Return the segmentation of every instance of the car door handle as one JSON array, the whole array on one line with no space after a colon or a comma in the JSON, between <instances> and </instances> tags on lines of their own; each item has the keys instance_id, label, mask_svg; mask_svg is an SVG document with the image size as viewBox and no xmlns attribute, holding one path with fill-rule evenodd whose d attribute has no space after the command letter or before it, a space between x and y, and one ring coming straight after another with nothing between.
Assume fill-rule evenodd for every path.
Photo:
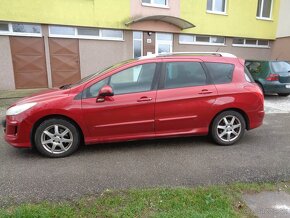
<instances>
[{"instance_id":1,"label":"car door handle","mask_svg":"<svg viewBox=\"0 0 290 218\"><path fill-rule=\"evenodd\" d=\"M206 89L203 89L202 91L197 94L212 94L213 92Z\"/></svg>"},{"instance_id":2,"label":"car door handle","mask_svg":"<svg viewBox=\"0 0 290 218\"><path fill-rule=\"evenodd\" d=\"M138 100L136 101L139 102L145 102L152 101L152 98L148 97L142 97Z\"/></svg>"}]
</instances>

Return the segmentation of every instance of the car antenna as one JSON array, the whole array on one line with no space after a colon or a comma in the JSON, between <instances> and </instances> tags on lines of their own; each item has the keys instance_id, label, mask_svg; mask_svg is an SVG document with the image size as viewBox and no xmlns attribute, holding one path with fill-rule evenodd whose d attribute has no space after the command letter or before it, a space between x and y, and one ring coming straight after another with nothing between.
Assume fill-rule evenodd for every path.
<instances>
[{"instance_id":1,"label":"car antenna","mask_svg":"<svg viewBox=\"0 0 290 218\"><path fill-rule=\"evenodd\" d=\"M278 61L278 57L279 59L282 53L281 51L275 60Z\"/></svg>"},{"instance_id":2,"label":"car antenna","mask_svg":"<svg viewBox=\"0 0 290 218\"><path fill-rule=\"evenodd\" d=\"M219 51L221 47L220 47L215 51L218 52Z\"/></svg>"}]
</instances>

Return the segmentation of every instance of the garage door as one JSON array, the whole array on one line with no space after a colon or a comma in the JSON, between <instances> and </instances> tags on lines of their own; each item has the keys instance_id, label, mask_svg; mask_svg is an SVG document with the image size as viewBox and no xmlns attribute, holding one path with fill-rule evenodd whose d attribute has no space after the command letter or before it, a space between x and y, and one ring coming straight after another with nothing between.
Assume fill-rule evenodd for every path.
<instances>
[{"instance_id":1,"label":"garage door","mask_svg":"<svg viewBox=\"0 0 290 218\"><path fill-rule=\"evenodd\" d=\"M81 77L80 73L79 54L79 43L77 39L60 39L50 38L49 40L50 58L51 62L52 80L52 87L58 87L66 84L70 84L78 81Z\"/></svg>"},{"instance_id":2,"label":"garage door","mask_svg":"<svg viewBox=\"0 0 290 218\"><path fill-rule=\"evenodd\" d=\"M15 85L17 89L26 88L24 89L31 88L44 88L48 87L48 83L47 76L45 56L44 43L43 38L29 37L10 37L10 42L13 64L15 81Z\"/></svg>"}]
</instances>

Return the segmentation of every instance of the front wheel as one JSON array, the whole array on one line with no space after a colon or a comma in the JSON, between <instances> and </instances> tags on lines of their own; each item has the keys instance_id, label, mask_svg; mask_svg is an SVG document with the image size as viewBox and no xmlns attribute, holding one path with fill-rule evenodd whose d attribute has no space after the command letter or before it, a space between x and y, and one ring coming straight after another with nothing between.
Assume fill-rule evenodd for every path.
<instances>
[{"instance_id":1,"label":"front wheel","mask_svg":"<svg viewBox=\"0 0 290 218\"><path fill-rule=\"evenodd\" d=\"M76 151L80 143L80 137L78 129L72 123L68 121L63 119L53 118L54 119L49 119L42 122L38 127L35 132L35 145L38 151L42 154L48 157L64 157L69 155Z\"/></svg>"},{"instance_id":2,"label":"front wheel","mask_svg":"<svg viewBox=\"0 0 290 218\"><path fill-rule=\"evenodd\" d=\"M290 94L286 93L278 93L278 95L282 97L286 97L290 95Z\"/></svg>"},{"instance_id":3,"label":"front wheel","mask_svg":"<svg viewBox=\"0 0 290 218\"><path fill-rule=\"evenodd\" d=\"M218 115L214 120L211 127L211 135L213 139L217 144L222 145L230 145L234 144L241 139L244 134L246 127L246 125L244 117L239 113L235 111L225 111Z\"/></svg>"}]
</instances>

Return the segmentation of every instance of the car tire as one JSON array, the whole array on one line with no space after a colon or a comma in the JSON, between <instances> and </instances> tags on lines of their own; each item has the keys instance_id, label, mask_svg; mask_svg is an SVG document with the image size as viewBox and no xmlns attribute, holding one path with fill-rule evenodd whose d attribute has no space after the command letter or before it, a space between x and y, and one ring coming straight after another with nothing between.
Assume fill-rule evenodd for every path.
<instances>
[{"instance_id":1,"label":"car tire","mask_svg":"<svg viewBox=\"0 0 290 218\"><path fill-rule=\"evenodd\" d=\"M49 119L42 122L37 128L34 135L35 145L36 149L43 155L48 157L55 158L65 157L70 155L78 149L80 142L80 135L78 130L76 126L71 122L65 119L53 118L54 119Z\"/></svg>"},{"instance_id":2,"label":"car tire","mask_svg":"<svg viewBox=\"0 0 290 218\"><path fill-rule=\"evenodd\" d=\"M286 93L278 93L279 96L284 97L288 97L290 94Z\"/></svg>"},{"instance_id":3,"label":"car tire","mask_svg":"<svg viewBox=\"0 0 290 218\"><path fill-rule=\"evenodd\" d=\"M246 126L245 120L243 116L239 113L235 111L224 111L214 118L213 123L212 123L210 132L213 139L215 143L219 145L226 146L232 145L234 144L242 138L245 132Z\"/></svg>"}]
</instances>

